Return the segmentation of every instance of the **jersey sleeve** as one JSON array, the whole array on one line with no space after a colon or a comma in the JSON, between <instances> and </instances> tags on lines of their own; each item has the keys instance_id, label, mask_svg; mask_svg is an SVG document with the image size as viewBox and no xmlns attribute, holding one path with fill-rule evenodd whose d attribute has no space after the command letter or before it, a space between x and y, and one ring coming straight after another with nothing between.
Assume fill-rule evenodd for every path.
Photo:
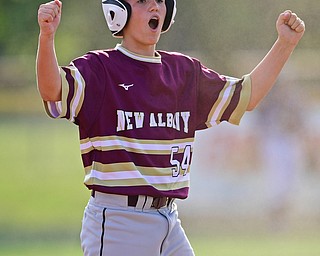
<instances>
[{"instance_id":1,"label":"jersey sleeve","mask_svg":"<svg viewBox=\"0 0 320 256\"><path fill-rule=\"evenodd\" d=\"M104 78L105 72L103 72L103 67L98 58L93 53L89 53L84 56L73 61L68 66L60 67L60 73L62 85L62 94L61 101L55 102L44 102L45 110L49 117L54 118L64 118L78 125L81 120L86 121L96 115L96 110L99 109L99 104L101 104L104 93L103 83L101 82Z\"/></svg>"},{"instance_id":2,"label":"jersey sleeve","mask_svg":"<svg viewBox=\"0 0 320 256\"><path fill-rule=\"evenodd\" d=\"M85 84L84 79L78 69L77 69L72 62L68 67L60 67L60 73L62 85L62 90L61 101L55 102L47 101L49 102L44 102L45 109L47 114L52 118L65 118L72 122L74 122L82 106L84 97L85 88ZM69 78L73 77L73 79Z\"/></svg>"},{"instance_id":3,"label":"jersey sleeve","mask_svg":"<svg viewBox=\"0 0 320 256\"><path fill-rule=\"evenodd\" d=\"M251 95L251 82L250 75L246 75L241 78L242 79L220 75L214 71L207 68L201 65L201 70L199 75L198 104L197 108L199 120L198 119L199 129L205 129L217 125L224 121L226 121L232 124L238 125L248 106Z\"/></svg>"}]
</instances>

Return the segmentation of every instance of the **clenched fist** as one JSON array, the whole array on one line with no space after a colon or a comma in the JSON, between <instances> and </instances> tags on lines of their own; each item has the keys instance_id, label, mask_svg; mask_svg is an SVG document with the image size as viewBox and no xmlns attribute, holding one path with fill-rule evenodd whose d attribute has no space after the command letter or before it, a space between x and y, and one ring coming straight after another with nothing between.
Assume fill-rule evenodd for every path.
<instances>
[{"instance_id":1,"label":"clenched fist","mask_svg":"<svg viewBox=\"0 0 320 256\"><path fill-rule=\"evenodd\" d=\"M40 6L38 10L38 23L40 27L40 35L43 36L53 37L60 23L61 17L62 4L59 0L55 0L41 5Z\"/></svg>"},{"instance_id":2,"label":"clenched fist","mask_svg":"<svg viewBox=\"0 0 320 256\"><path fill-rule=\"evenodd\" d=\"M287 10L279 15L276 26L278 32L279 40L282 40L288 44L297 45L300 40L302 37L305 31L305 25L303 21L296 14L289 10Z\"/></svg>"}]
</instances>

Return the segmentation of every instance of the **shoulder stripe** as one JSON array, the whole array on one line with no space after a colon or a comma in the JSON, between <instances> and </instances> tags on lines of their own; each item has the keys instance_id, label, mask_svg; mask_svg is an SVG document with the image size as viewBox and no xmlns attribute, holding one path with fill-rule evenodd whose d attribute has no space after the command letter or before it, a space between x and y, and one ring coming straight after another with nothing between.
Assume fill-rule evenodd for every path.
<instances>
[{"instance_id":1,"label":"shoulder stripe","mask_svg":"<svg viewBox=\"0 0 320 256\"><path fill-rule=\"evenodd\" d=\"M84 99L85 86L85 82L81 74L77 68L72 64L69 66L64 68L60 67L60 73L62 85L62 97L61 101L57 102L44 102L44 106L47 114L52 118L61 118L66 117L69 121L74 122L82 106ZM68 74L65 70L70 70L70 75L73 79L72 84L68 79ZM70 89L70 82L74 87L73 95L68 95L73 92ZM69 97L72 97L70 103L68 100Z\"/></svg>"},{"instance_id":2,"label":"shoulder stripe","mask_svg":"<svg viewBox=\"0 0 320 256\"><path fill-rule=\"evenodd\" d=\"M240 94L240 98L239 103L234 111L230 117L229 121L230 123L238 125L239 124L242 117L246 110L250 100L251 94L251 79L250 75L245 75L244 77L243 75L242 89Z\"/></svg>"},{"instance_id":3,"label":"shoulder stripe","mask_svg":"<svg viewBox=\"0 0 320 256\"><path fill-rule=\"evenodd\" d=\"M69 69L74 80L74 94L72 99L70 103L70 117L69 119L72 123L78 114L82 106L84 99L85 86L85 82L84 79L79 71L73 63L71 64L73 65L68 66L68 70Z\"/></svg>"},{"instance_id":4,"label":"shoulder stripe","mask_svg":"<svg viewBox=\"0 0 320 256\"><path fill-rule=\"evenodd\" d=\"M219 124L220 122L221 117L228 106L232 98L236 83L240 80L239 79L228 77L226 83L224 87L221 91L218 99L212 108L208 117L207 124L208 127L210 127L214 124Z\"/></svg>"},{"instance_id":5,"label":"shoulder stripe","mask_svg":"<svg viewBox=\"0 0 320 256\"><path fill-rule=\"evenodd\" d=\"M66 78L66 74L67 75L64 69L62 68L60 68L60 73L62 84L62 98L60 110L60 117L65 117L67 113L67 101L69 93L69 86L68 82Z\"/></svg>"},{"instance_id":6,"label":"shoulder stripe","mask_svg":"<svg viewBox=\"0 0 320 256\"><path fill-rule=\"evenodd\" d=\"M230 77L226 77L227 81L224 87L221 91L219 97L217 101L212 108L208 117L206 124L209 127L216 125L220 123L225 120L233 124L239 124L242 117L245 112L250 99L251 91L251 84L250 75L247 75L240 79ZM226 110L231 107L232 107L232 112L229 113L227 119L223 118L223 115L227 112L231 110ZM233 107L231 106L232 103L236 105Z\"/></svg>"}]
</instances>

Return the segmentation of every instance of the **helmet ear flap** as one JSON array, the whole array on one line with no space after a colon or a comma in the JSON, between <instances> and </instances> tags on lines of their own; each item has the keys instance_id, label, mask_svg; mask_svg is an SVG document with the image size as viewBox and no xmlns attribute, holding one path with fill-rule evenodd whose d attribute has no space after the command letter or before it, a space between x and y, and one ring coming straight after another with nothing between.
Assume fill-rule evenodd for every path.
<instances>
[{"instance_id":1,"label":"helmet ear flap","mask_svg":"<svg viewBox=\"0 0 320 256\"><path fill-rule=\"evenodd\" d=\"M131 8L130 4L123 0L102 0L102 7L107 24L113 36L121 38L123 36L122 33L123 28L125 27L128 22L131 15Z\"/></svg>"},{"instance_id":2,"label":"helmet ear flap","mask_svg":"<svg viewBox=\"0 0 320 256\"><path fill-rule=\"evenodd\" d=\"M124 0L102 0L102 7L107 24L113 36L119 38L123 38L123 29L129 21L131 14L131 5ZM176 6L176 0L165 0L166 8L167 10L166 15L162 29L162 33L167 32L170 28L174 21L177 9Z\"/></svg>"},{"instance_id":3,"label":"helmet ear flap","mask_svg":"<svg viewBox=\"0 0 320 256\"><path fill-rule=\"evenodd\" d=\"M177 11L176 4L176 0L165 0L166 7L167 11L164 23L162 29L162 33L164 33L168 31L173 23L174 23L174 19Z\"/></svg>"}]
</instances>

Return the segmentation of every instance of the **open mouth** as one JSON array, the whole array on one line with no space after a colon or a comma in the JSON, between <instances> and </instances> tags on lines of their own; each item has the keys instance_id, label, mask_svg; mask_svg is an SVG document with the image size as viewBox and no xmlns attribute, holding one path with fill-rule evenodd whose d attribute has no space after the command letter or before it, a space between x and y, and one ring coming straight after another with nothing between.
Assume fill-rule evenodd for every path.
<instances>
[{"instance_id":1,"label":"open mouth","mask_svg":"<svg viewBox=\"0 0 320 256\"><path fill-rule=\"evenodd\" d=\"M157 29L157 28L159 24L159 19L155 17L154 17L150 19L149 23L148 23L151 29Z\"/></svg>"}]
</instances>

